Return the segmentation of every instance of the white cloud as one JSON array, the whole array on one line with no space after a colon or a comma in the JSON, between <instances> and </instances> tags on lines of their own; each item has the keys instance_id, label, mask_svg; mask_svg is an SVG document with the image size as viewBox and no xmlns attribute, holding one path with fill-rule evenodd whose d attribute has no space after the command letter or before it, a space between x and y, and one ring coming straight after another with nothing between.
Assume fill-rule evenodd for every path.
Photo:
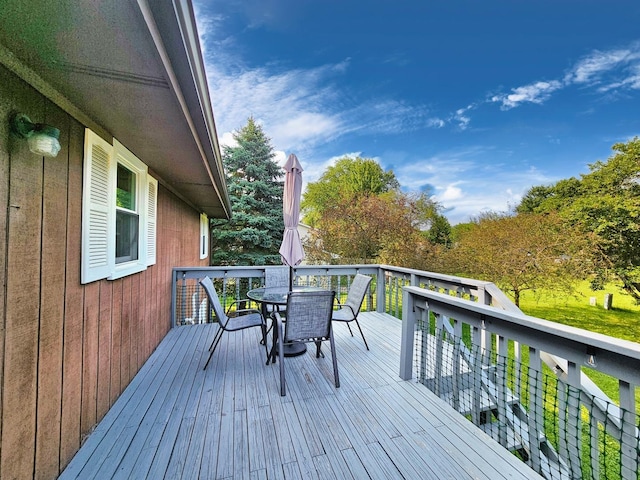
<instances>
[{"instance_id":1,"label":"white cloud","mask_svg":"<svg viewBox=\"0 0 640 480\"><path fill-rule=\"evenodd\" d=\"M463 198L462 189L455 185L448 185L441 194L438 194L437 197L441 203L445 203L455 201Z\"/></svg>"},{"instance_id":2,"label":"white cloud","mask_svg":"<svg viewBox=\"0 0 640 480\"><path fill-rule=\"evenodd\" d=\"M489 102L501 103L501 110L507 110L517 107L525 103L541 104L547 101L555 92L572 86L595 87L597 92L605 93L621 89L640 89L640 42L634 42L626 48L614 49L606 51L595 50L581 59L569 69L562 79L543 81L537 81L530 84L514 88L508 94L497 94L490 97Z\"/></svg>"},{"instance_id":3,"label":"white cloud","mask_svg":"<svg viewBox=\"0 0 640 480\"><path fill-rule=\"evenodd\" d=\"M348 68L348 60L305 70L301 69L281 71L275 66L249 69L242 65L224 68L216 67L226 62L210 58L207 66L209 87L218 131L226 139L227 134L242 127L251 115L263 126L274 147L283 150L308 151L319 145L328 143L342 136L353 133L366 134L392 134L414 131L423 127L428 110L420 105L416 107L393 99L371 100L352 104L353 100L347 97L347 92L337 90L331 81L336 76L344 75Z\"/></svg>"},{"instance_id":4,"label":"white cloud","mask_svg":"<svg viewBox=\"0 0 640 480\"><path fill-rule=\"evenodd\" d=\"M496 152L485 147L473 147L471 148L447 151L397 167L394 171L401 185L411 191L419 191L423 185L428 184L434 187L434 199L443 206L445 215L452 224L467 222L481 211L505 212L520 201L523 195L531 186L551 183L556 179L551 179L535 168L507 168L496 163L487 165L486 157Z\"/></svg>"},{"instance_id":5,"label":"white cloud","mask_svg":"<svg viewBox=\"0 0 640 480\"><path fill-rule=\"evenodd\" d=\"M335 117L325 115L313 112L302 111L289 118L284 118L274 124L272 123L268 131L273 138L278 140L278 145L289 146L304 144L324 138L333 136L340 129L340 121Z\"/></svg>"},{"instance_id":6,"label":"white cloud","mask_svg":"<svg viewBox=\"0 0 640 480\"><path fill-rule=\"evenodd\" d=\"M236 147L238 145L234 137L232 132L225 132L220 138L219 140L220 146Z\"/></svg>"},{"instance_id":7,"label":"white cloud","mask_svg":"<svg viewBox=\"0 0 640 480\"><path fill-rule=\"evenodd\" d=\"M640 58L637 44L635 47L602 52L596 50L578 62L566 76L564 80L566 84L578 83L576 84L591 83L597 81L601 75L606 73L624 64L631 62L636 61Z\"/></svg>"},{"instance_id":8,"label":"white cloud","mask_svg":"<svg viewBox=\"0 0 640 480\"><path fill-rule=\"evenodd\" d=\"M446 124L446 122L440 118L431 118L427 120L427 126L430 127L439 128L443 128Z\"/></svg>"},{"instance_id":9,"label":"white cloud","mask_svg":"<svg viewBox=\"0 0 640 480\"><path fill-rule=\"evenodd\" d=\"M506 110L519 106L522 103L533 103L540 104L550 98L551 94L562 87L562 83L558 81L555 80L551 81L540 81L527 85L512 89L511 93L492 96L491 101L501 103L501 109Z\"/></svg>"},{"instance_id":10,"label":"white cloud","mask_svg":"<svg viewBox=\"0 0 640 480\"><path fill-rule=\"evenodd\" d=\"M285 65L273 63L253 68L245 64L242 54L233 37L223 37L222 14L215 17L202 12L197 15L207 72L210 94L216 120L217 129L223 143L229 133L242 127L250 116L260 123L276 148L288 151L309 151L319 145L326 144L340 137L351 133L366 134L394 134L424 128L428 110L425 106L416 106L391 98L358 99L358 92L350 92L336 87L336 81L349 74L351 59L347 57L341 61L304 69L287 69ZM252 16L255 24L268 20L263 12Z\"/></svg>"},{"instance_id":11,"label":"white cloud","mask_svg":"<svg viewBox=\"0 0 640 480\"><path fill-rule=\"evenodd\" d=\"M328 65L309 70L295 70L272 74L266 68L246 69L230 72L215 67L215 62L207 68L211 96L219 132L230 132L244 126L251 115L264 126L275 147L285 150L296 149L304 145L312 145L321 141L326 141L341 133L342 120L339 113L334 114L323 108L324 103L336 97L336 93L329 87L321 85L335 72L336 65Z\"/></svg>"}]
</instances>

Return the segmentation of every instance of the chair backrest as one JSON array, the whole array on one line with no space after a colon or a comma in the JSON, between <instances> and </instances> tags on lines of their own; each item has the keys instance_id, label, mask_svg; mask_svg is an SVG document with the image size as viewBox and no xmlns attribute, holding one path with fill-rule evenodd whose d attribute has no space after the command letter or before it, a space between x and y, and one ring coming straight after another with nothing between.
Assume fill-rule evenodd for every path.
<instances>
[{"instance_id":1,"label":"chair backrest","mask_svg":"<svg viewBox=\"0 0 640 480\"><path fill-rule=\"evenodd\" d=\"M265 267L265 287L288 287L289 285L290 268L277 266L278 267Z\"/></svg>"},{"instance_id":2,"label":"chair backrest","mask_svg":"<svg viewBox=\"0 0 640 480\"><path fill-rule=\"evenodd\" d=\"M204 288L207 295L210 303L218 320L223 327L226 325L228 318L221 303L219 299L212 281L208 276L207 276L200 280L200 285Z\"/></svg>"},{"instance_id":3,"label":"chair backrest","mask_svg":"<svg viewBox=\"0 0 640 480\"><path fill-rule=\"evenodd\" d=\"M344 305L350 307L353 312L354 317L357 317L372 278L372 277L360 274L356 274L352 282L348 292L347 299Z\"/></svg>"},{"instance_id":4,"label":"chair backrest","mask_svg":"<svg viewBox=\"0 0 640 480\"><path fill-rule=\"evenodd\" d=\"M314 338L327 338L330 332L334 298L335 294L333 291L320 291L316 292L291 292L288 297L286 322L283 342L308 340Z\"/></svg>"}]
</instances>

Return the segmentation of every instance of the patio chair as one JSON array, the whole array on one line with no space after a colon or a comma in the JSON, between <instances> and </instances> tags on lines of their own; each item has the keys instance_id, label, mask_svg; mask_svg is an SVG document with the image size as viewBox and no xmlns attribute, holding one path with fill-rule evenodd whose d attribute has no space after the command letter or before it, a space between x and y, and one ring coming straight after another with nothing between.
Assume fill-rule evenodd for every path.
<instances>
[{"instance_id":1,"label":"patio chair","mask_svg":"<svg viewBox=\"0 0 640 480\"><path fill-rule=\"evenodd\" d=\"M265 267L265 288L274 287L286 287L288 290L290 277L290 268L286 266L283 267L279 266L273 267ZM269 305L265 305L266 314L270 314L276 311L285 311L285 306Z\"/></svg>"},{"instance_id":2,"label":"patio chair","mask_svg":"<svg viewBox=\"0 0 640 480\"><path fill-rule=\"evenodd\" d=\"M363 301L372 278L368 276L360 274L356 274L350 286L345 304L341 306L338 298L339 309L334 311L332 317L333 321L346 323L352 336L354 335L349 324L354 320L360 332L367 350L369 350L369 348L362 329L357 318Z\"/></svg>"},{"instance_id":3,"label":"patio chair","mask_svg":"<svg viewBox=\"0 0 640 480\"><path fill-rule=\"evenodd\" d=\"M288 287L289 285L290 268L286 266L276 266L274 267L265 267L265 287Z\"/></svg>"},{"instance_id":4,"label":"patio chair","mask_svg":"<svg viewBox=\"0 0 640 480\"><path fill-rule=\"evenodd\" d=\"M284 346L301 343L316 343L316 358L324 357L321 351L321 343L329 340L332 354L335 385L336 389L340 386L334 339L332 329L331 314L333 307L335 293L331 291L319 291L317 292L293 292L289 294L287 304L287 316L285 322L279 312L274 312L272 316L275 323L273 345L267 364L271 361L275 364L276 356L276 346L280 365L280 378L281 396L286 396L286 388L284 366Z\"/></svg>"},{"instance_id":5,"label":"patio chair","mask_svg":"<svg viewBox=\"0 0 640 480\"><path fill-rule=\"evenodd\" d=\"M266 336L266 323L262 314L259 310L253 309L242 309L234 311L234 316L229 316L224 310L216 292L212 281L208 276L201 279L199 283L204 289L208 297L210 304L214 311L219 323L219 327L209 348L210 353L204 368L206 369L221 339L224 332L233 332L242 330L253 327L260 327L262 335L262 342L265 346L265 351L268 359L269 352L267 347ZM235 304L240 302L234 302L229 308ZM242 300L244 302L249 300Z\"/></svg>"}]
</instances>

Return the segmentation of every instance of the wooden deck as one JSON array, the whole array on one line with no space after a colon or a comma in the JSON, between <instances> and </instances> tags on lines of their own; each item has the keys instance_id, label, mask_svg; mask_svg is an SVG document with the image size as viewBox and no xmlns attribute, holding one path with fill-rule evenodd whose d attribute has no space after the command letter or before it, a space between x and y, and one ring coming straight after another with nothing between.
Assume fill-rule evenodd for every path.
<instances>
[{"instance_id":1,"label":"wooden deck","mask_svg":"<svg viewBox=\"0 0 640 480\"><path fill-rule=\"evenodd\" d=\"M335 389L328 343L324 348L326 359L309 354L286 359L287 397L279 396L279 364L266 366L264 348L258 345L259 329L225 335L206 372L202 370L216 325L181 326L171 331L84 444L60 478L195 479L403 479L532 479L540 477L421 385L399 379L400 322L390 316L373 313L360 314L371 350L366 352L361 337L350 337L345 325L337 325L335 331L341 388Z\"/></svg>"}]
</instances>

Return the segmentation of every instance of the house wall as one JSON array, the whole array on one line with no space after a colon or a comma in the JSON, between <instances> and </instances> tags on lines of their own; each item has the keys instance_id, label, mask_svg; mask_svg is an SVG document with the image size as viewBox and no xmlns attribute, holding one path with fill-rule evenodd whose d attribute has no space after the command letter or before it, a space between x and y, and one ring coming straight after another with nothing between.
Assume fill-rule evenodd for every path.
<instances>
[{"instance_id":1,"label":"house wall","mask_svg":"<svg viewBox=\"0 0 640 480\"><path fill-rule=\"evenodd\" d=\"M157 264L138 274L113 281L104 280L84 285L80 283L81 224L84 127L5 68L0 65L0 203L6 213L0 216L0 408L0 478L55 478L79 448L83 439L106 413L170 328L171 268L178 265L207 265L199 257L199 214L160 185L157 210ZM15 110L26 114L34 121L48 123L60 129L61 150L57 157L44 159L29 152L25 141L15 141L9 134L8 117Z\"/></svg>"}]
</instances>

